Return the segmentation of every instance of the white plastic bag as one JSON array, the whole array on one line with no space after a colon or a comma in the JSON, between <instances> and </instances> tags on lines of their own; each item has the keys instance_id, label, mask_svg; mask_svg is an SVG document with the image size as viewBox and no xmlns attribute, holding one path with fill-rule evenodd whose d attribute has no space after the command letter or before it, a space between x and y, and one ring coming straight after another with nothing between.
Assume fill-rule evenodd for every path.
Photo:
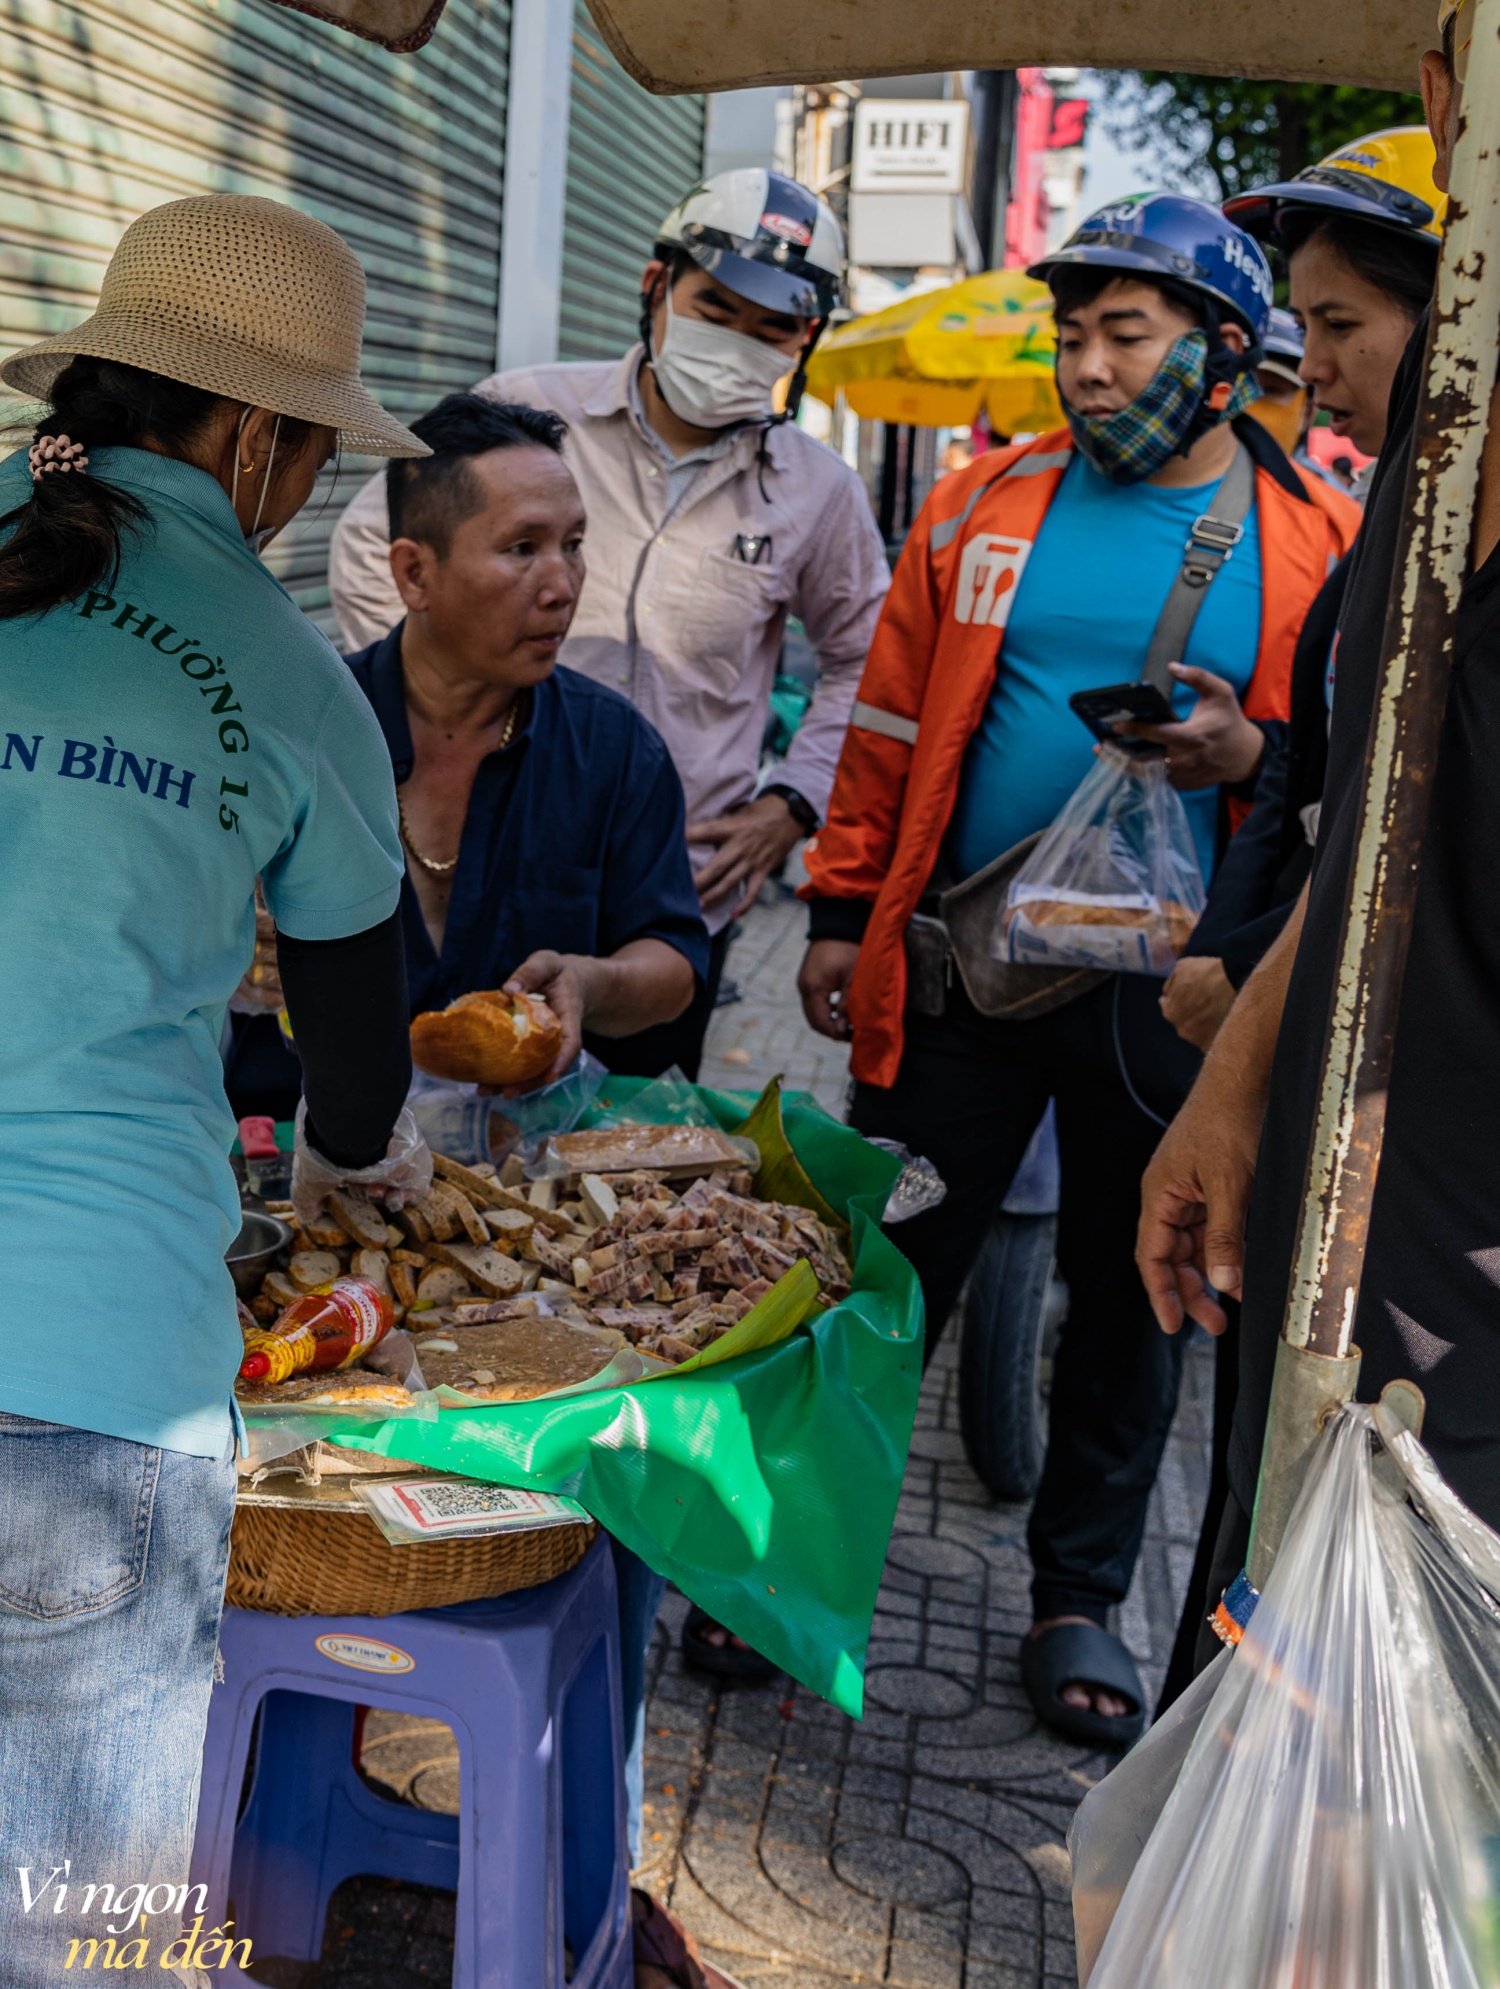
<instances>
[{"instance_id":1,"label":"white plastic bag","mask_svg":"<svg viewBox=\"0 0 1500 1989\"><path fill-rule=\"evenodd\" d=\"M1093 767L1012 880L990 947L996 959L1034 966L1080 966L1163 976L1170 973L1205 905L1205 892L1186 812L1167 776L1164 755L1132 753L1108 743L1100 747Z\"/></svg>"},{"instance_id":2,"label":"white plastic bag","mask_svg":"<svg viewBox=\"0 0 1500 1989\"><path fill-rule=\"evenodd\" d=\"M1075 1835L1074 1891L1082 1979L1095 1989L1492 1989L1500 1980L1500 1613L1490 1585L1500 1579L1500 1541L1460 1504L1410 1435L1396 1437L1390 1455L1406 1477L1374 1461L1376 1411L1350 1404L1334 1420L1315 1457L1278 1558L1240 1645L1193 1689L1174 1742L1196 1716L1197 1732L1093 1958L1132 1849L1128 1812L1106 1781L1087 1798ZM1147 1817L1160 1792L1148 1740L1119 1769ZM1085 1814L1114 1802L1113 1836ZM1174 1735L1157 1744L1159 1766L1168 1767Z\"/></svg>"}]
</instances>

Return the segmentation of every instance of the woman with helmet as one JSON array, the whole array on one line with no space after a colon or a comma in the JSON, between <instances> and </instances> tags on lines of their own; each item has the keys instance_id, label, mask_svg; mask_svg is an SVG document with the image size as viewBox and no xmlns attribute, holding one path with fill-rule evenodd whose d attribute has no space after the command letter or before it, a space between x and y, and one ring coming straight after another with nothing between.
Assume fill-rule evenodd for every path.
<instances>
[{"instance_id":1,"label":"woman with helmet","mask_svg":"<svg viewBox=\"0 0 1500 1989\"><path fill-rule=\"evenodd\" d=\"M932 1349L1049 1098L1056 1103L1062 1179L1058 1255L1071 1300L1054 1367L1048 1452L1030 1524L1035 1622L1021 1649L1023 1681L1040 1718L1091 1745L1122 1745L1139 1733L1146 1707L1133 1661L1106 1624L1128 1587L1178 1383L1177 1350L1158 1333L1130 1269L1140 1174L1193 1069L1168 1069L1175 1046L1155 1011L1155 981L1063 974L1019 1016L937 904L940 888L984 874L992 884L1049 823L1091 766L1092 738L1067 705L1070 694L1141 677L1166 605L1190 594L1196 610L1169 677L1175 722L1138 730L1167 748L1171 777L1183 791L1205 875L1217 860L1226 789L1255 775L1269 727L1284 721L1295 634L1326 570L1354 535L1356 508L1292 467L1265 429L1246 419L1271 301L1271 274L1256 243L1205 202L1157 193L1111 203L1034 270L1052 285L1059 327L1058 382L1068 427L989 455L937 484L905 547L867 666L826 824L809 853L812 941L800 976L805 1012L815 1029L853 1038L854 1124L930 1156L949 1187L943 1204L902 1224L899 1243L922 1277Z\"/></svg>"},{"instance_id":2,"label":"woman with helmet","mask_svg":"<svg viewBox=\"0 0 1500 1989\"><path fill-rule=\"evenodd\" d=\"M1299 374L1334 430L1367 456L1378 457L1384 444L1392 387L1403 352L1429 303L1436 274L1445 202L1433 179L1435 148L1425 127L1380 131L1345 146L1290 181L1248 192L1226 203L1226 213L1281 252L1288 270L1291 304L1305 344ZM1353 554L1334 567L1307 616L1294 659L1290 725L1262 770L1252 810L1214 879L1205 912L1162 996L1163 1012L1185 1040L1207 1051L1245 981L1281 933L1307 886L1328 761L1336 636ZM1168 1704L1219 1646L1207 1624L1215 1551L1229 1502L1227 1454L1239 1382L1239 1308L1230 1300L1216 1354L1214 1466L1199 1547L1161 1703ZM1243 1553L1242 1511L1231 1510L1227 1554Z\"/></svg>"},{"instance_id":3,"label":"woman with helmet","mask_svg":"<svg viewBox=\"0 0 1500 1989\"><path fill-rule=\"evenodd\" d=\"M358 1178L395 1200L424 1191L432 1163L410 1123L392 1140L409 1080L394 791L379 729L336 654L260 564L258 549L299 511L339 439L363 454L422 455L426 448L376 404L358 378L365 280L354 254L327 226L268 199L217 195L158 206L125 231L90 319L5 361L4 382L46 405L31 444L0 464L0 682L4 698L0 983L0 1234L5 1250L8 1335L0 1396L0 1845L10 1872L0 1944L10 1989L56 1989L69 1939L100 1932L86 1889L176 1888L185 1880L234 1501L232 1385L243 1348L224 1253L240 1226L218 1049L226 1005L253 953L257 877L282 935L281 980L307 1074L294 1194L316 1209L311 1179ZM120 1930L120 1962L154 1982L173 1916L158 1906L148 1926Z\"/></svg>"},{"instance_id":4,"label":"woman with helmet","mask_svg":"<svg viewBox=\"0 0 1500 1989\"><path fill-rule=\"evenodd\" d=\"M1444 199L1433 182L1434 144L1423 127L1378 132L1349 144L1288 182L1248 192L1226 203L1226 214L1280 251L1287 265L1293 314L1304 346L1298 369L1318 412L1327 414L1334 433L1371 458L1383 447L1391 388L1404 349L1430 300L1440 244ZM1255 808L1213 882L1207 910L1164 994L1164 1011L1183 1037L1206 1050L1242 983L1281 929L1310 868L1316 809L1322 790L1333 683L1331 652L1348 576L1348 556L1330 574L1306 620L1294 668L1291 731L1276 747L1257 786Z\"/></svg>"}]
</instances>

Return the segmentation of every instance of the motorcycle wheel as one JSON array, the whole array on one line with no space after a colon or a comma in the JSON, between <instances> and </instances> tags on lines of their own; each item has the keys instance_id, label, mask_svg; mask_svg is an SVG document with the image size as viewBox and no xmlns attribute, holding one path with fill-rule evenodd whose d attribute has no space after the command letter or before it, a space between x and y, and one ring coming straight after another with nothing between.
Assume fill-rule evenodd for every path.
<instances>
[{"instance_id":1,"label":"motorcycle wheel","mask_svg":"<svg viewBox=\"0 0 1500 1989\"><path fill-rule=\"evenodd\" d=\"M1000 1213L984 1241L963 1299L958 1381L961 1437L971 1468L996 1498L1009 1502L1029 1502L1039 1483L1046 1443L1046 1390L1050 1375L1050 1299L1055 1261L1056 1216Z\"/></svg>"}]
</instances>

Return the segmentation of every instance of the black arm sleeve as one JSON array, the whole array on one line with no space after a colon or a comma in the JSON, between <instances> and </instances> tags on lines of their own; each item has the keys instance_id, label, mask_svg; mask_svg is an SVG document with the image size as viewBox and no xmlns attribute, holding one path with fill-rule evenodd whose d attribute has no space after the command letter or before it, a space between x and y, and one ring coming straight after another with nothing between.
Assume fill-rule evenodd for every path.
<instances>
[{"instance_id":1,"label":"black arm sleeve","mask_svg":"<svg viewBox=\"0 0 1500 1989\"><path fill-rule=\"evenodd\" d=\"M345 939L311 942L277 935L281 986L302 1066L307 1141L335 1165L356 1169L381 1161L411 1083L409 1012L400 909L385 922Z\"/></svg>"}]
</instances>

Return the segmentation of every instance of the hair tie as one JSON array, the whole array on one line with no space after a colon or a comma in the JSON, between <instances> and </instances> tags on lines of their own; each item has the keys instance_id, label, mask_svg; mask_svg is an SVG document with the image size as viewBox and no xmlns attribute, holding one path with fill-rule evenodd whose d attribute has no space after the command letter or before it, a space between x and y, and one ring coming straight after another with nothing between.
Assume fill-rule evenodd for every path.
<instances>
[{"instance_id":1,"label":"hair tie","mask_svg":"<svg viewBox=\"0 0 1500 1989\"><path fill-rule=\"evenodd\" d=\"M28 457L33 482L39 482L44 474L54 471L69 471L86 472L89 460L82 443L72 442L66 434L55 436L43 436L29 448Z\"/></svg>"}]
</instances>

